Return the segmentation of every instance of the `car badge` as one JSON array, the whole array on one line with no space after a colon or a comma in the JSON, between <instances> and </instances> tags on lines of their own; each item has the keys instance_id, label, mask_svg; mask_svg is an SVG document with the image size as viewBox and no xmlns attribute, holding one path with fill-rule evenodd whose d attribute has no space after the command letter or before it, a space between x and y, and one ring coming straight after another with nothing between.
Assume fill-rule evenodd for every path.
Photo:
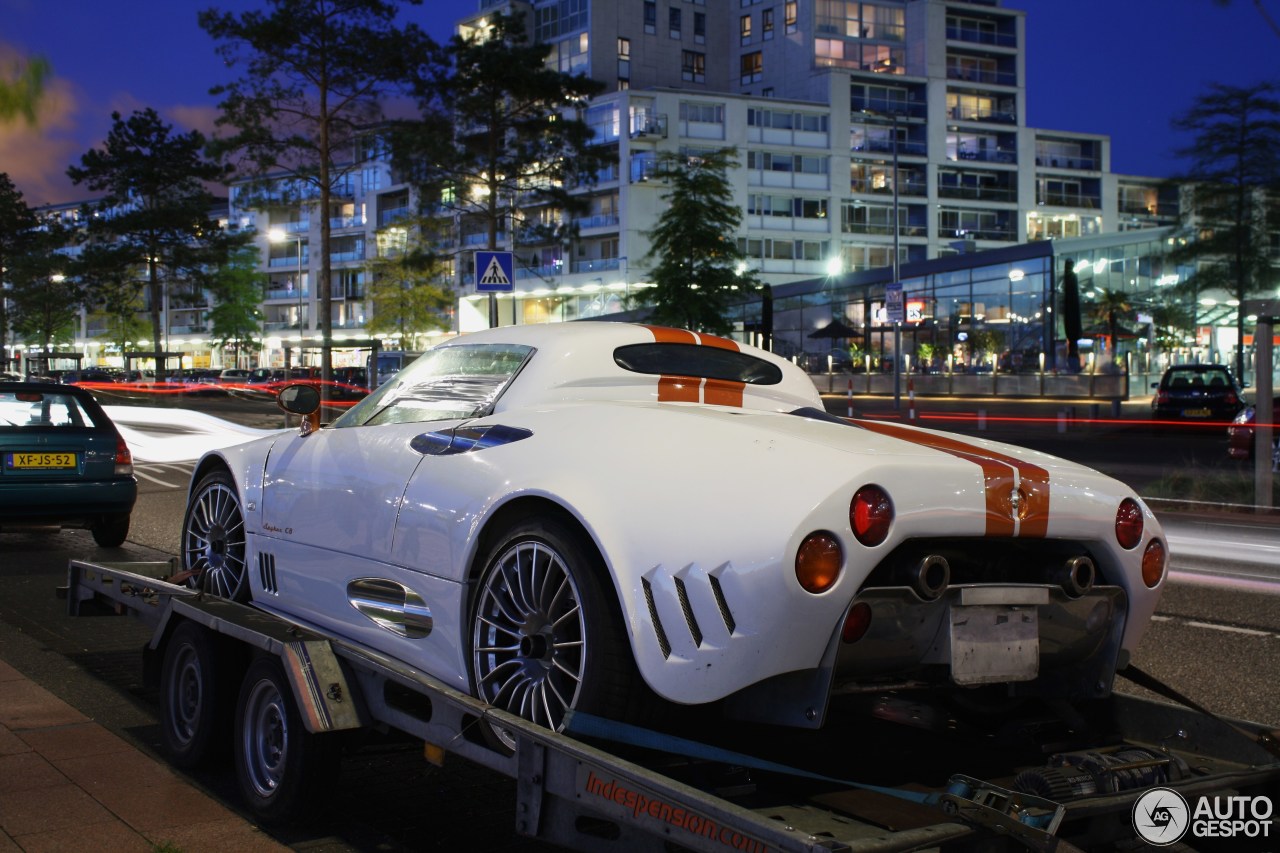
<instances>
[{"instance_id":1,"label":"car badge","mask_svg":"<svg viewBox=\"0 0 1280 853\"><path fill-rule=\"evenodd\" d=\"M1025 519L1030 509L1030 502L1027 494L1020 487L1012 489L1008 501L1008 507L1011 518L1016 521L1020 521Z\"/></svg>"}]
</instances>

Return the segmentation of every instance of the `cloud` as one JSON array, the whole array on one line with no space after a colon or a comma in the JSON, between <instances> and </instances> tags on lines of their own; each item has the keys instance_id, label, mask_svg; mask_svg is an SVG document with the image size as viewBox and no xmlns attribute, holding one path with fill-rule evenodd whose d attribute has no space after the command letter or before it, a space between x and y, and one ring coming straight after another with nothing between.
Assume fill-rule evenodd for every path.
<instances>
[{"instance_id":1,"label":"cloud","mask_svg":"<svg viewBox=\"0 0 1280 853\"><path fill-rule=\"evenodd\" d=\"M47 83L38 109L37 122L32 126L21 120L0 125L0 169L6 171L29 205L36 206L73 200L84 193L82 189L74 188L65 173L68 166L77 160L84 150L76 135L79 130L78 117L81 111L76 87L69 80L55 77Z\"/></svg>"}]
</instances>

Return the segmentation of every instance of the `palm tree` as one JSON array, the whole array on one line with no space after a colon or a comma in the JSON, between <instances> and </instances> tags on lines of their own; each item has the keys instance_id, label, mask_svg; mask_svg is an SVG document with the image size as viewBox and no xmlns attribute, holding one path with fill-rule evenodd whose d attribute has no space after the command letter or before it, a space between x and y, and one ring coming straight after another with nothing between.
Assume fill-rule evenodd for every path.
<instances>
[{"instance_id":1,"label":"palm tree","mask_svg":"<svg viewBox=\"0 0 1280 853\"><path fill-rule=\"evenodd\" d=\"M1102 289L1097 292L1097 296L1092 308L1095 320L1106 325L1108 331L1109 345L1113 363L1119 365L1118 350L1118 335L1121 328L1120 323L1122 319L1131 319L1133 311L1128 295L1122 291Z\"/></svg>"}]
</instances>

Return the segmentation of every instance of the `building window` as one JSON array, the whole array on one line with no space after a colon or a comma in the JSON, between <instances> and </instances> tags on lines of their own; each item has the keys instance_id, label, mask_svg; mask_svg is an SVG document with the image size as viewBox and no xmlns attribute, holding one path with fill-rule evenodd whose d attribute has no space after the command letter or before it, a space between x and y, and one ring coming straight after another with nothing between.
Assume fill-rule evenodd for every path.
<instances>
[{"instance_id":1,"label":"building window","mask_svg":"<svg viewBox=\"0 0 1280 853\"><path fill-rule=\"evenodd\" d=\"M705 53L690 51L682 51L682 79L686 81L701 83L705 82Z\"/></svg>"},{"instance_id":2,"label":"building window","mask_svg":"<svg viewBox=\"0 0 1280 853\"><path fill-rule=\"evenodd\" d=\"M718 124L724 124L724 108L722 104L682 102L679 108L679 116L682 121Z\"/></svg>"},{"instance_id":3,"label":"building window","mask_svg":"<svg viewBox=\"0 0 1280 853\"><path fill-rule=\"evenodd\" d=\"M740 82L744 85L760 81L763 76L763 57L760 51L742 54L740 62Z\"/></svg>"},{"instance_id":4,"label":"building window","mask_svg":"<svg viewBox=\"0 0 1280 853\"><path fill-rule=\"evenodd\" d=\"M784 24L786 34L792 34L797 32L798 24L797 4L796 0L788 0L784 5Z\"/></svg>"},{"instance_id":5,"label":"building window","mask_svg":"<svg viewBox=\"0 0 1280 853\"><path fill-rule=\"evenodd\" d=\"M750 44L752 36L752 17L749 13L740 17L740 44L745 45Z\"/></svg>"},{"instance_id":6,"label":"building window","mask_svg":"<svg viewBox=\"0 0 1280 853\"><path fill-rule=\"evenodd\" d=\"M677 7L669 7L669 36L674 39L681 39L682 11Z\"/></svg>"},{"instance_id":7,"label":"building window","mask_svg":"<svg viewBox=\"0 0 1280 853\"><path fill-rule=\"evenodd\" d=\"M695 43L700 44L704 44L706 40L706 14L702 12L694 12L693 17L693 30Z\"/></svg>"},{"instance_id":8,"label":"building window","mask_svg":"<svg viewBox=\"0 0 1280 853\"><path fill-rule=\"evenodd\" d=\"M772 40L774 33L774 8L767 8L762 11L762 40Z\"/></svg>"},{"instance_id":9,"label":"building window","mask_svg":"<svg viewBox=\"0 0 1280 853\"><path fill-rule=\"evenodd\" d=\"M620 83L630 81L630 40L627 38L617 38L617 77ZM619 89L627 88L629 87L620 85Z\"/></svg>"},{"instance_id":10,"label":"building window","mask_svg":"<svg viewBox=\"0 0 1280 853\"><path fill-rule=\"evenodd\" d=\"M645 34L656 34L656 21L657 17L656 4L656 0L645 0L643 9L644 27Z\"/></svg>"}]
</instances>

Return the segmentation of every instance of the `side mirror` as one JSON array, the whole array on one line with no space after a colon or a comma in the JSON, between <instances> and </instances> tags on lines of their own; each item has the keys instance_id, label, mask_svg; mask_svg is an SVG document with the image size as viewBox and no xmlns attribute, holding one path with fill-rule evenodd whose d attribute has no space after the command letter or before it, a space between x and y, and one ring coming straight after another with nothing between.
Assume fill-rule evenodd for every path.
<instances>
[{"instance_id":1,"label":"side mirror","mask_svg":"<svg viewBox=\"0 0 1280 853\"><path fill-rule=\"evenodd\" d=\"M293 384L280 389L277 398L277 405L287 413L302 416L308 416L318 411L320 407L320 392L314 385L300 384Z\"/></svg>"}]
</instances>

